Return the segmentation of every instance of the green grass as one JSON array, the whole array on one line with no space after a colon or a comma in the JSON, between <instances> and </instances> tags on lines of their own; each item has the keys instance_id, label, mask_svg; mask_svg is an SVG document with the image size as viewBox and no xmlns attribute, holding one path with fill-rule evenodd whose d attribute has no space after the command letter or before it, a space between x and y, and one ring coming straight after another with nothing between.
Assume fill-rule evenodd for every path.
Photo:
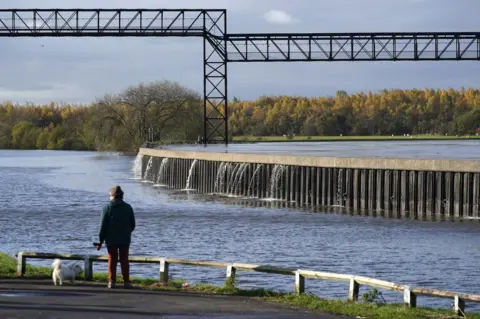
<instances>
[{"instance_id":1,"label":"green grass","mask_svg":"<svg viewBox=\"0 0 480 319\"><path fill-rule=\"evenodd\" d=\"M423 135L405 136L400 136L309 136L311 137L303 136L296 136L290 139L282 136L233 136L233 143L258 142L298 142L333 141L378 141L395 140L399 141L412 140L465 140L476 139L480 140L480 136L458 136L430 135Z\"/></svg>"},{"instance_id":2,"label":"green grass","mask_svg":"<svg viewBox=\"0 0 480 319\"><path fill-rule=\"evenodd\" d=\"M17 260L3 253L0 253L0 278L8 278L17 276ZM26 272L30 278L37 278L41 279L46 277L51 278L51 274L52 272L51 268L45 267L35 267L31 265L27 264L26 268Z\"/></svg>"},{"instance_id":3,"label":"green grass","mask_svg":"<svg viewBox=\"0 0 480 319\"><path fill-rule=\"evenodd\" d=\"M221 287L204 283L186 287L182 286L186 281L182 279L173 279L169 281L168 285L162 285L156 279L136 278L132 278L132 282L139 287L150 290L158 290L181 291L206 294L216 294L240 296L263 299L262 300L287 304L293 307L339 315L358 316L365 319L369 318L382 319L430 319L437 318L442 319L459 318L453 314L453 311L446 309L445 310L425 308L416 308L410 309L401 304L378 305L374 303L354 302L335 300L322 299L312 295L306 294L299 296L289 293L285 293L262 289L252 289L248 290L236 288L232 286ZM0 278L14 278L17 276L16 271L16 260L6 254L0 253ZM27 271L24 277L35 279L47 279L51 278L51 268L45 267L34 267L27 264ZM99 284L107 282L107 274L94 274L94 282ZM468 314L466 318L480 319L480 314ZM121 285L122 281L119 275L117 282Z\"/></svg>"}]
</instances>

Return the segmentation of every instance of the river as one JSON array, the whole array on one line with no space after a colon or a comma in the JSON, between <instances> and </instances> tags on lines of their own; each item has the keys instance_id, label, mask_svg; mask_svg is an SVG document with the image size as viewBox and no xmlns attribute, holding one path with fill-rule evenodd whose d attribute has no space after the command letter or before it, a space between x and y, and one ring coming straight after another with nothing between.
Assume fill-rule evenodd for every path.
<instances>
[{"instance_id":1,"label":"river","mask_svg":"<svg viewBox=\"0 0 480 319\"><path fill-rule=\"evenodd\" d=\"M0 205L0 251L13 254L19 251L32 251L89 254L97 254L91 244L97 237L101 206L108 200L108 189L117 183L124 188L126 201L134 207L137 219L137 225L131 250L133 255L161 256L232 262L254 263L370 276L399 283L479 294L480 280L476 262L480 257L480 235L478 223L464 222L431 222L316 213L298 209L259 207L241 204L230 199L153 187L149 184L133 179L132 167L136 157L109 153L54 151L5 151L0 151ZM238 272L239 287L261 287L294 292L294 277ZM225 273L224 269L202 268L172 265L171 272L174 278L183 278L194 284L203 281L219 284L224 282ZM306 290L322 297L346 298L349 284L306 279ZM131 267L134 276L158 276L158 266L136 264ZM450 307L451 301L419 297L418 305ZM402 294L382 291L388 301L402 302ZM96 264L93 271L105 271L105 264ZM467 304L467 311L479 311L480 307ZM49 265L50 261L39 261L34 264ZM476 158L475 150L471 152L470 158ZM456 153L450 146L451 155Z\"/></svg>"}]
</instances>

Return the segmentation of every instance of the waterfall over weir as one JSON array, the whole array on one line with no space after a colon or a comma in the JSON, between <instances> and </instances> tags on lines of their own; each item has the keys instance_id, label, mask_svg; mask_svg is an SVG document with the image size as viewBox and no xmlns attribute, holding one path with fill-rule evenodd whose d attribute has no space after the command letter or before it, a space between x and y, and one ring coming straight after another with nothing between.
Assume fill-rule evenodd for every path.
<instances>
[{"instance_id":1,"label":"waterfall over weir","mask_svg":"<svg viewBox=\"0 0 480 319\"><path fill-rule=\"evenodd\" d=\"M480 219L480 161L412 160L403 160L339 158L322 158L270 155L207 153L203 154L166 150L142 149L132 167L134 178L164 186L171 189L188 190L203 194L231 197L239 199L257 199L263 202L268 201L279 207L319 207L324 211L331 210L339 212L351 211L374 216L403 217L418 219Z\"/></svg>"},{"instance_id":2,"label":"waterfall over weir","mask_svg":"<svg viewBox=\"0 0 480 319\"><path fill-rule=\"evenodd\" d=\"M196 158L192 163L190 168L189 171L186 183L185 190L192 190L191 185L192 173L194 172L195 166L197 162Z\"/></svg>"},{"instance_id":3,"label":"waterfall over weir","mask_svg":"<svg viewBox=\"0 0 480 319\"><path fill-rule=\"evenodd\" d=\"M155 178L153 170L153 157L152 157L148 159L147 166L145 170L144 178L143 178L145 182L154 182Z\"/></svg>"},{"instance_id":4,"label":"waterfall over weir","mask_svg":"<svg viewBox=\"0 0 480 319\"><path fill-rule=\"evenodd\" d=\"M261 164L245 163L216 162L206 166L204 161L195 160L184 160L172 158L158 158L139 155L135 161L134 168L139 171L138 175L142 176L145 182L155 182L154 187L166 187L212 194L223 196L243 198L263 198L267 200L282 200L281 191L278 184L283 180L287 168L283 165L275 165L271 171L267 166ZM140 162L143 163L143 170L136 165ZM182 179L184 184L181 184Z\"/></svg>"},{"instance_id":5,"label":"waterfall over weir","mask_svg":"<svg viewBox=\"0 0 480 319\"><path fill-rule=\"evenodd\" d=\"M164 182L166 178L165 173L166 175L166 168L168 164L169 160L169 158L163 158L160 164L160 166L157 177L155 187L159 187L166 186L164 183Z\"/></svg>"},{"instance_id":6,"label":"waterfall over weir","mask_svg":"<svg viewBox=\"0 0 480 319\"><path fill-rule=\"evenodd\" d=\"M143 156L142 154L138 154L134 162L132 169L133 175L135 180L141 180L142 178L142 164Z\"/></svg>"}]
</instances>

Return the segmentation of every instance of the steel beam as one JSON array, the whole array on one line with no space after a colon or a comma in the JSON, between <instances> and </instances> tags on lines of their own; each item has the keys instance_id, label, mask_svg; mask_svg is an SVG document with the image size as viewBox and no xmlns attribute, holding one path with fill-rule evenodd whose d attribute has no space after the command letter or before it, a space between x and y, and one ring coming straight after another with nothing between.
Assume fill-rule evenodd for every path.
<instances>
[{"instance_id":1,"label":"steel beam","mask_svg":"<svg viewBox=\"0 0 480 319\"><path fill-rule=\"evenodd\" d=\"M212 14L225 12L225 10L181 9L0 9L0 37L43 37L47 36L64 37L96 37L153 36L189 36L202 37L204 33L203 22L207 13Z\"/></svg>"},{"instance_id":2,"label":"steel beam","mask_svg":"<svg viewBox=\"0 0 480 319\"><path fill-rule=\"evenodd\" d=\"M480 32L463 32L459 33L334 33L312 34L228 34L226 38L228 57L227 62L305 62L324 61L328 62L343 61L439 61L480 60Z\"/></svg>"}]
</instances>

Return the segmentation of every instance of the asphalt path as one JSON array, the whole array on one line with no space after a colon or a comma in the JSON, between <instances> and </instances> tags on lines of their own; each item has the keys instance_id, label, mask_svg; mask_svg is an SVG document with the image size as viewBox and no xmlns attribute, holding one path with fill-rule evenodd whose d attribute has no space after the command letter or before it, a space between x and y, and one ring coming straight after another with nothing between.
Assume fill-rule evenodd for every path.
<instances>
[{"instance_id":1,"label":"asphalt path","mask_svg":"<svg viewBox=\"0 0 480 319\"><path fill-rule=\"evenodd\" d=\"M312 312L301 309L296 309L284 304L264 301L254 298L236 296L210 295L185 292L156 291L140 289L125 290L121 286L115 289L107 289L105 285L77 282L73 286L68 283L61 287L54 287L51 281L22 279L2 279L0 283L0 319L73 319L98 318L107 319L114 318L118 319L157 318L173 319L202 318L221 319L225 318L238 319L326 319L353 318Z\"/></svg>"}]
</instances>

